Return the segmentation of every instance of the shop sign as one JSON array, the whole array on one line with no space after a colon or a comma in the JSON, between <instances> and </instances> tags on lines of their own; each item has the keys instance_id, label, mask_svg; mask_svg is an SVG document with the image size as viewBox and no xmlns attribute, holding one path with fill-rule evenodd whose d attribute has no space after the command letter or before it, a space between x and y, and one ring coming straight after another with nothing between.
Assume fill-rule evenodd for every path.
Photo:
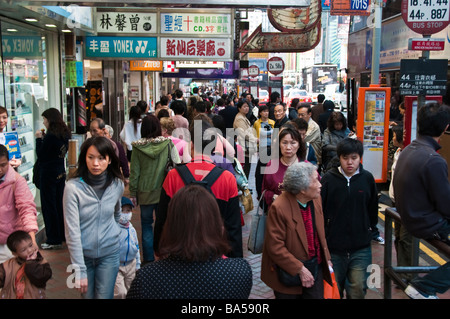
<instances>
[{"instance_id":1,"label":"shop sign","mask_svg":"<svg viewBox=\"0 0 450 319\"><path fill-rule=\"evenodd\" d=\"M155 71L159 72L163 71L163 61L147 60L148 61L138 60L134 60L130 61L130 71Z\"/></svg>"},{"instance_id":2,"label":"shop sign","mask_svg":"<svg viewBox=\"0 0 450 319\"><path fill-rule=\"evenodd\" d=\"M84 86L84 85L83 62L79 61L66 61L66 86L69 87L80 87Z\"/></svg>"},{"instance_id":3,"label":"shop sign","mask_svg":"<svg viewBox=\"0 0 450 319\"><path fill-rule=\"evenodd\" d=\"M176 61L176 68L208 68L206 69L213 68L219 68L221 69L225 67L225 62L211 61Z\"/></svg>"},{"instance_id":4,"label":"shop sign","mask_svg":"<svg viewBox=\"0 0 450 319\"><path fill-rule=\"evenodd\" d=\"M184 7L188 6L193 8L197 7L204 8L206 4L207 6L233 7L242 7L247 8L255 6L268 6L269 4L266 0L233 0L229 1L219 0L177 0L176 3L172 3L167 0L151 0L151 6L166 7L172 5L176 6L179 5ZM270 3L271 6L276 7L301 7L310 5L310 0L278 0ZM83 0L62 0L57 3L67 3L85 5L87 1ZM90 0L89 3L92 7L101 6L105 7L105 0ZM132 4L138 8L141 4L148 6L150 2L147 0L133 0ZM128 1L120 0L111 0L107 2L112 4L117 3L116 7L127 5ZM47 0L44 1L40 0L29 0L28 3L37 2L40 6L44 2L54 2Z\"/></svg>"},{"instance_id":5,"label":"shop sign","mask_svg":"<svg viewBox=\"0 0 450 319\"><path fill-rule=\"evenodd\" d=\"M98 33L127 33L142 34L157 33L157 13L127 12L97 12L96 17L96 29Z\"/></svg>"},{"instance_id":6,"label":"shop sign","mask_svg":"<svg viewBox=\"0 0 450 319\"><path fill-rule=\"evenodd\" d=\"M162 77L169 78L184 78L207 79L235 79L239 77L239 68L238 63L234 62L223 62L225 67L220 69L212 68L207 69L201 68L188 68L172 69L172 71L177 73L170 73L166 71L162 73ZM168 65L169 64L168 60L163 62Z\"/></svg>"},{"instance_id":7,"label":"shop sign","mask_svg":"<svg viewBox=\"0 0 450 319\"><path fill-rule=\"evenodd\" d=\"M42 42L41 37L37 36L2 36L2 51L4 57L28 57L26 58L42 57Z\"/></svg>"},{"instance_id":8,"label":"shop sign","mask_svg":"<svg viewBox=\"0 0 450 319\"><path fill-rule=\"evenodd\" d=\"M174 60L179 59L188 59L197 58L205 60L232 60L232 52L233 46L230 38L187 38L169 37L171 38L161 37L160 40L160 44L161 58Z\"/></svg>"},{"instance_id":9,"label":"shop sign","mask_svg":"<svg viewBox=\"0 0 450 319\"><path fill-rule=\"evenodd\" d=\"M233 31L231 23L232 19L231 14L225 14L221 13L213 14L191 13L161 13L160 23L161 27L160 33L181 34L186 34L231 35Z\"/></svg>"},{"instance_id":10,"label":"shop sign","mask_svg":"<svg viewBox=\"0 0 450 319\"><path fill-rule=\"evenodd\" d=\"M87 36L85 48L86 52L85 57L110 58L140 58L145 59L157 57L157 37L107 37Z\"/></svg>"},{"instance_id":11,"label":"shop sign","mask_svg":"<svg viewBox=\"0 0 450 319\"><path fill-rule=\"evenodd\" d=\"M236 51L240 53L249 52L304 52L313 49L320 41L320 33L321 27L319 22L314 28L306 32L302 33L274 32L262 32L262 24L258 27L255 30Z\"/></svg>"}]
</instances>

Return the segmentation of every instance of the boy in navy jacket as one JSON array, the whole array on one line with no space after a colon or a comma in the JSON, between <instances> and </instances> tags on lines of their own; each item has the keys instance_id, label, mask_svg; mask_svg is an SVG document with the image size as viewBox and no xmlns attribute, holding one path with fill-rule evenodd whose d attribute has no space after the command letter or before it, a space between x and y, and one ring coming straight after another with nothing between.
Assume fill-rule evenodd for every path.
<instances>
[{"instance_id":1,"label":"boy in navy jacket","mask_svg":"<svg viewBox=\"0 0 450 319\"><path fill-rule=\"evenodd\" d=\"M361 162L363 154L363 146L360 141L350 138L346 138L337 145L337 155L339 159L339 167L333 167L323 176L321 193L322 197L326 236L339 289L342 298L344 289L348 299L364 299L367 288L366 282L369 274L366 269L372 262L372 254L371 250L372 232L378 221L378 193L373 175L368 171L363 169Z\"/></svg>"}]
</instances>

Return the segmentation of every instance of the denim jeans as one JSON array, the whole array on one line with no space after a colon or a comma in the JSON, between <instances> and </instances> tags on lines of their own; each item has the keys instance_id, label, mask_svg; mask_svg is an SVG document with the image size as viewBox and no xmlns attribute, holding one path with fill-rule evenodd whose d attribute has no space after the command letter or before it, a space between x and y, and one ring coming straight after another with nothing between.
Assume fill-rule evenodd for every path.
<instances>
[{"instance_id":1,"label":"denim jeans","mask_svg":"<svg viewBox=\"0 0 450 319\"><path fill-rule=\"evenodd\" d=\"M336 279L341 297L344 298L344 289L346 294L346 299L364 299L367 291L367 280L370 274L367 270L367 268L372 262L372 256L371 245L366 248L364 248L349 254L337 254L331 253L331 258Z\"/></svg>"},{"instance_id":2,"label":"denim jeans","mask_svg":"<svg viewBox=\"0 0 450 319\"><path fill-rule=\"evenodd\" d=\"M113 299L114 295L114 289L117 276L119 269L120 260L119 255L119 250L118 250L112 254L98 258L93 258L85 257L84 259L87 270L88 286L87 292L82 296L86 299Z\"/></svg>"},{"instance_id":3,"label":"denim jeans","mask_svg":"<svg viewBox=\"0 0 450 319\"><path fill-rule=\"evenodd\" d=\"M143 258L144 262L154 261L154 255L153 242L154 238L153 225L154 217L153 219L154 210L156 211L158 204L152 204L148 205L140 205L141 213L142 242Z\"/></svg>"}]
</instances>

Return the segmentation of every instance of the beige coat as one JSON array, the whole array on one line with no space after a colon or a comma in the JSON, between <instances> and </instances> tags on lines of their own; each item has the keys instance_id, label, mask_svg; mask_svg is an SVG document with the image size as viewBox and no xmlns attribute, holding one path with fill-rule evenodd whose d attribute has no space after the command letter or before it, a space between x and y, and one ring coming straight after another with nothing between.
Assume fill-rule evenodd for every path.
<instances>
[{"instance_id":1,"label":"beige coat","mask_svg":"<svg viewBox=\"0 0 450 319\"><path fill-rule=\"evenodd\" d=\"M276 265L279 265L283 269L292 275L298 274L303 265L300 260L305 260L309 259L307 238L304 223L301 214L299 206L294 195L284 191L272 204L268 213L263 251L261 267L261 278L270 288L281 293L288 294L302 294L302 287L287 287L280 283L277 276ZM321 200L320 196L319 198L313 200L315 216L315 225L318 235L320 244L322 261L321 265L323 270L323 278L331 284L331 278L327 261L331 259L325 238L324 223Z\"/></svg>"}]
</instances>

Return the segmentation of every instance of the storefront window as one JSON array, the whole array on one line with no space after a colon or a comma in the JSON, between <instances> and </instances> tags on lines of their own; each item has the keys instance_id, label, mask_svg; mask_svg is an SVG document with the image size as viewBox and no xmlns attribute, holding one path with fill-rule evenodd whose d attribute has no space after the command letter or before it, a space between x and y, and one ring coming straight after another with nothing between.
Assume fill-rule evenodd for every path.
<instances>
[{"instance_id":1,"label":"storefront window","mask_svg":"<svg viewBox=\"0 0 450 319\"><path fill-rule=\"evenodd\" d=\"M19 141L22 164L16 169L26 180L35 198L39 211L39 192L32 182L33 168L36 159L35 144L35 132L44 127L41 115L43 111L50 107L55 107L55 100L49 105L47 69L48 57L46 37L45 32L22 25L18 25L1 20L1 39L2 49L0 73L0 105L6 107L8 114L7 132L17 132Z\"/></svg>"}]
</instances>

